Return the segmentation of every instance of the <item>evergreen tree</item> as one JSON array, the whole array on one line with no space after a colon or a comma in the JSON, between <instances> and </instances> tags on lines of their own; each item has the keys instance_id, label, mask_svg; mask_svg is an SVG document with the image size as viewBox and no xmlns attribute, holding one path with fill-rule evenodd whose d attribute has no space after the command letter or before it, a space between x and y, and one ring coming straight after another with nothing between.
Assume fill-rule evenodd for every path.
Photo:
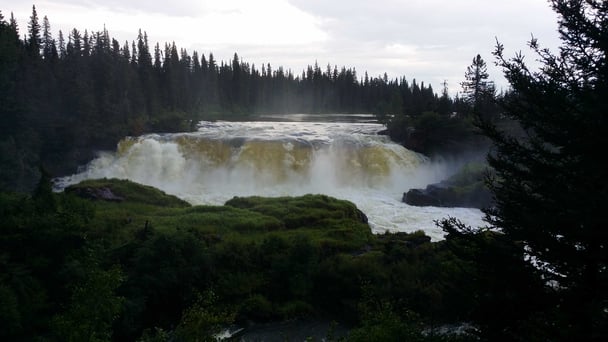
<instances>
[{"instance_id":1,"label":"evergreen tree","mask_svg":"<svg viewBox=\"0 0 608 342\"><path fill-rule=\"evenodd\" d=\"M140 68L147 68L152 65L151 55L149 51L148 40L147 33L142 34L141 28L138 33L137 44L137 60ZM135 53L135 49L133 52Z\"/></svg>"},{"instance_id":2,"label":"evergreen tree","mask_svg":"<svg viewBox=\"0 0 608 342\"><path fill-rule=\"evenodd\" d=\"M138 62L137 59L137 47L134 40L131 43L131 50L132 52L130 61L132 66L136 67Z\"/></svg>"},{"instance_id":3,"label":"evergreen tree","mask_svg":"<svg viewBox=\"0 0 608 342\"><path fill-rule=\"evenodd\" d=\"M465 74L465 81L461 83L463 90L464 98L472 109L474 114L478 116L483 115L487 117L488 108L488 104L492 102L494 98L494 87L493 82L488 81L489 75L487 71L487 65L480 55L478 54L473 60L471 65L467 67L467 70Z\"/></svg>"},{"instance_id":4,"label":"evergreen tree","mask_svg":"<svg viewBox=\"0 0 608 342\"><path fill-rule=\"evenodd\" d=\"M40 213L45 213L52 212L56 211L57 207L56 201L53 194L52 187L52 179L50 174L41 166L39 167L40 175L40 179L35 189L32 197L35 202L37 211Z\"/></svg>"},{"instance_id":5,"label":"evergreen tree","mask_svg":"<svg viewBox=\"0 0 608 342\"><path fill-rule=\"evenodd\" d=\"M122 56L128 63L131 59L131 55L129 47L128 41L125 41L125 44L123 45L122 52Z\"/></svg>"},{"instance_id":6,"label":"evergreen tree","mask_svg":"<svg viewBox=\"0 0 608 342\"><path fill-rule=\"evenodd\" d=\"M0 18L0 136L0 141L15 130L21 116L18 110L18 105L16 102L16 81L18 70L20 44L16 30L16 24L11 13L11 19L10 23L6 23L3 18Z\"/></svg>"},{"instance_id":7,"label":"evergreen tree","mask_svg":"<svg viewBox=\"0 0 608 342\"><path fill-rule=\"evenodd\" d=\"M452 106L452 101L449 96L448 89L448 84L446 79L442 84L443 86L441 97L439 99L438 106L437 110L440 115L447 115L450 113L450 109Z\"/></svg>"},{"instance_id":8,"label":"evergreen tree","mask_svg":"<svg viewBox=\"0 0 608 342\"><path fill-rule=\"evenodd\" d=\"M161 55L160 46L158 42L155 46L154 53L154 67L156 70L160 70L162 66L162 59Z\"/></svg>"},{"instance_id":9,"label":"evergreen tree","mask_svg":"<svg viewBox=\"0 0 608 342\"><path fill-rule=\"evenodd\" d=\"M43 33L42 37L43 51L43 57L48 60L53 60L57 59L58 55L56 46L55 41L52 37L51 29L49 21L47 17L48 16L44 16L43 21Z\"/></svg>"},{"instance_id":10,"label":"evergreen tree","mask_svg":"<svg viewBox=\"0 0 608 342\"><path fill-rule=\"evenodd\" d=\"M486 211L486 220L515 244L521 246L518 251L537 267L533 269L545 283L547 294L553 299L542 314L533 314L537 321L542 317L547 336L541 340L565 340L604 341L608 339L608 232L604 215L608 210L608 170L598 159L598 152L608 146L608 120L608 61L608 7L605 1L581 0L552 0L551 5L559 16L559 31L562 43L558 54L540 48L535 38L529 44L544 66L538 71L532 71L527 66L521 53L510 59L504 56L502 44L498 44L495 53L497 60L512 88L512 94L502 100L505 115L522 126L517 132L503 130L486 120L480 124L484 132L495 144L487 160L496 173L489 183L497 205Z\"/></svg>"},{"instance_id":11,"label":"evergreen tree","mask_svg":"<svg viewBox=\"0 0 608 342\"><path fill-rule=\"evenodd\" d=\"M66 54L66 49L65 40L62 32L60 29L59 33L58 44L58 53L60 58L65 58Z\"/></svg>"},{"instance_id":12,"label":"evergreen tree","mask_svg":"<svg viewBox=\"0 0 608 342\"><path fill-rule=\"evenodd\" d=\"M81 37L80 32L76 29L74 28L70 34L68 44L66 47L66 54L70 57L80 57L82 52L81 45Z\"/></svg>"},{"instance_id":13,"label":"evergreen tree","mask_svg":"<svg viewBox=\"0 0 608 342\"><path fill-rule=\"evenodd\" d=\"M90 36L89 35L88 30L85 29L84 34L82 38L82 52L83 56L88 57L90 56L91 50Z\"/></svg>"},{"instance_id":14,"label":"evergreen tree","mask_svg":"<svg viewBox=\"0 0 608 342\"><path fill-rule=\"evenodd\" d=\"M19 31L17 22L14 16L13 12L11 12L11 17L9 23L10 28L11 26L12 31L16 32L15 33L17 38L19 37Z\"/></svg>"},{"instance_id":15,"label":"evergreen tree","mask_svg":"<svg viewBox=\"0 0 608 342\"><path fill-rule=\"evenodd\" d=\"M35 6L32 6L32 14L30 18L30 21L28 25L28 50L31 56L36 57L40 55L41 43L42 42L41 37L41 29L37 13Z\"/></svg>"}]
</instances>

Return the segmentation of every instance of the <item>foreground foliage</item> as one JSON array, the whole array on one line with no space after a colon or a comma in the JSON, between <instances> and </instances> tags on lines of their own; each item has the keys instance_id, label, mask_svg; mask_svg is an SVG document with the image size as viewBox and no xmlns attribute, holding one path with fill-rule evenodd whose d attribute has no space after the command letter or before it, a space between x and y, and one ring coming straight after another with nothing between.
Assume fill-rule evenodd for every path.
<instances>
[{"instance_id":1,"label":"foreground foliage","mask_svg":"<svg viewBox=\"0 0 608 342\"><path fill-rule=\"evenodd\" d=\"M607 146L608 80L608 7L606 1L584 0L552 0L551 4L559 19L559 32L563 43L557 54L541 48L535 38L529 44L542 64L539 71L530 71L521 54L509 59L504 56L502 44L497 44L495 55L513 89L512 94L501 101L505 116L522 126L517 136L484 119L479 126L494 144L487 161L497 174L487 183L494 194L496 205L486 211L486 220L503 235L500 240L505 241L505 257L515 262L526 260L530 268L512 279L542 279L541 288L513 288L511 303L523 303L517 309L518 317L505 317L501 324L484 330L486 336L524 340L603 341L608 339L608 233L604 214L608 209L608 170L598 162L598 152ZM451 234L477 244L485 232L471 230L451 222L444 222L444 228ZM496 270L488 269L493 278L501 279L504 263L492 263ZM487 261L476 257L469 260L482 268Z\"/></svg>"},{"instance_id":2,"label":"foreground foliage","mask_svg":"<svg viewBox=\"0 0 608 342\"><path fill-rule=\"evenodd\" d=\"M442 243L432 243L423 233L372 235L364 216L352 203L318 195L289 198L235 198L223 206L190 206L157 190L126 181L112 180L87 181L59 194L51 194L48 180L42 179L35 196L4 193L0 194L0 298L1 336L3 340L30 340L36 338L61 341L154 340L192 340L211 336L228 323L265 322L301 318L335 320L348 327L362 323L362 329L373 329L379 323L375 313L389 317L395 329L381 334L424 337L421 330L448 322L462 322L470 317L473 292L467 287L463 263ZM103 188L122 198L122 202L76 198L75 189ZM356 340L366 330L354 330L351 337ZM390 310L372 303L393 303ZM52 206L41 206L51 200Z\"/></svg>"}]
</instances>

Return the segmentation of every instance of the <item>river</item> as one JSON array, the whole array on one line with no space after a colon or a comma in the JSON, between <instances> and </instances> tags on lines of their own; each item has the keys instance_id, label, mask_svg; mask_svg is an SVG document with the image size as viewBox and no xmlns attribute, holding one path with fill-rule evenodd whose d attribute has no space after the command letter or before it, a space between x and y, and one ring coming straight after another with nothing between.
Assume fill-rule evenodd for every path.
<instances>
[{"instance_id":1,"label":"river","mask_svg":"<svg viewBox=\"0 0 608 342\"><path fill-rule=\"evenodd\" d=\"M120 141L115 151L102 153L76 174L57 179L56 183L60 188L86 179L107 177L126 179L156 187L194 204L207 204L220 205L234 196L295 196L310 193L320 193L352 201L367 215L373 233L422 230L434 240L443 239L443 233L433 222L451 215L472 226L483 226L481 210L465 208L414 207L401 202L403 193L412 188L420 188L448 177L455 170L454 163L433 161L390 141L386 136L378 134L384 127L373 120L373 115L356 115L289 115L261 116L252 121L229 122L225 121L201 121L196 132L170 134L153 134L136 137L127 137Z\"/></svg>"}]
</instances>

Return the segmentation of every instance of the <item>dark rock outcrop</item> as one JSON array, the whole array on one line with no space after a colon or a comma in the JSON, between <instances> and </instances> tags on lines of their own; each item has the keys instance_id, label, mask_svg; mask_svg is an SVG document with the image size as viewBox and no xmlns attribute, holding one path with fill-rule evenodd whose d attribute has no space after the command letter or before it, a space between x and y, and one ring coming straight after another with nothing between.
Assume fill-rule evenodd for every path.
<instances>
[{"instance_id":1,"label":"dark rock outcrop","mask_svg":"<svg viewBox=\"0 0 608 342\"><path fill-rule=\"evenodd\" d=\"M112 190L106 187L94 188L96 187L70 187L65 190L67 193L71 193L77 196L88 199L108 201L111 202L121 202L125 200L123 197L115 195Z\"/></svg>"},{"instance_id":2,"label":"dark rock outcrop","mask_svg":"<svg viewBox=\"0 0 608 342\"><path fill-rule=\"evenodd\" d=\"M424 189L412 189L405 193L404 193L402 201L408 204L416 206L441 206L441 200L435 195Z\"/></svg>"},{"instance_id":3,"label":"dark rock outcrop","mask_svg":"<svg viewBox=\"0 0 608 342\"><path fill-rule=\"evenodd\" d=\"M421 206L456 207L480 208L479 209L489 207L492 203L492 194L482 182L478 182L465 186L452 185L444 181L444 182L429 185L424 189L412 189L404 193L402 201L410 205Z\"/></svg>"},{"instance_id":4,"label":"dark rock outcrop","mask_svg":"<svg viewBox=\"0 0 608 342\"><path fill-rule=\"evenodd\" d=\"M416 206L458 207L462 207L477 208L481 209L489 207L493 204L493 196L485 184L485 176L491 171L482 163L472 162L463 166L460 171L449 178L441 182L429 185L424 189L412 189L404 194L402 199L405 203Z\"/></svg>"},{"instance_id":5,"label":"dark rock outcrop","mask_svg":"<svg viewBox=\"0 0 608 342\"><path fill-rule=\"evenodd\" d=\"M80 197L88 199L115 202L129 202L174 208L187 208L192 206L189 203L172 195L169 195L160 190L150 186L140 184L122 179L105 179L92 179L83 181L77 184L70 185L63 190L67 193L70 193Z\"/></svg>"}]
</instances>

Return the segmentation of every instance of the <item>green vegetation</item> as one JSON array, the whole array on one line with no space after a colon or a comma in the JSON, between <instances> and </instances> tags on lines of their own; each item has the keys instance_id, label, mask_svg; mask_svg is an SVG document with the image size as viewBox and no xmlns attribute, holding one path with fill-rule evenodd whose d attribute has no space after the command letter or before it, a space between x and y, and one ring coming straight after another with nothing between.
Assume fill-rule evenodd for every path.
<instances>
[{"instance_id":1,"label":"green vegetation","mask_svg":"<svg viewBox=\"0 0 608 342\"><path fill-rule=\"evenodd\" d=\"M460 154L469 151L478 151L487 147L487 142L480 136L478 131L471 116L457 116L441 115L436 112L428 111L417 115L407 115L403 114L394 116L387 124L387 132L392 139L402 144L407 148L430 156L456 154Z\"/></svg>"},{"instance_id":2,"label":"green vegetation","mask_svg":"<svg viewBox=\"0 0 608 342\"><path fill-rule=\"evenodd\" d=\"M470 197L471 201L474 197L478 197L476 202L485 203L485 206L479 206L482 208L487 207L491 205L491 194L486 185L486 179L493 174L492 170L486 163L476 162L469 162L462 167L457 173L451 176L444 181L441 182L449 187L457 196L464 198Z\"/></svg>"},{"instance_id":3,"label":"green vegetation","mask_svg":"<svg viewBox=\"0 0 608 342\"><path fill-rule=\"evenodd\" d=\"M457 173L449 177L446 181L451 184L464 187L473 184L478 184L479 182L483 182L484 178L487 176L489 171L487 163L477 162L469 162L462 167Z\"/></svg>"},{"instance_id":4,"label":"green vegetation","mask_svg":"<svg viewBox=\"0 0 608 342\"><path fill-rule=\"evenodd\" d=\"M42 179L34 196L4 193L0 197L0 250L2 339L93 340L165 340L169 337L187 341L217 333L219 328L233 322L264 322L300 318L331 318L349 327L365 321L365 326L376 323L366 321L376 309L367 296L380 303L398 303L389 312L397 327L408 326L407 333L422 337L423 328L433 327L443 322L459 322L466 319L472 293L466 293L456 279L464 280L459 261L444 243L432 243L423 233L372 235L364 216L352 203L320 195L276 198L234 198L222 206L190 206L176 198L149 187L122 180L91 180L73 186L58 194L51 194L47 179ZM114 195L109 199L88 196L101 188L100 193ZM54 206L40 207L50 200Z\"/></svg>"}]
</instances>

